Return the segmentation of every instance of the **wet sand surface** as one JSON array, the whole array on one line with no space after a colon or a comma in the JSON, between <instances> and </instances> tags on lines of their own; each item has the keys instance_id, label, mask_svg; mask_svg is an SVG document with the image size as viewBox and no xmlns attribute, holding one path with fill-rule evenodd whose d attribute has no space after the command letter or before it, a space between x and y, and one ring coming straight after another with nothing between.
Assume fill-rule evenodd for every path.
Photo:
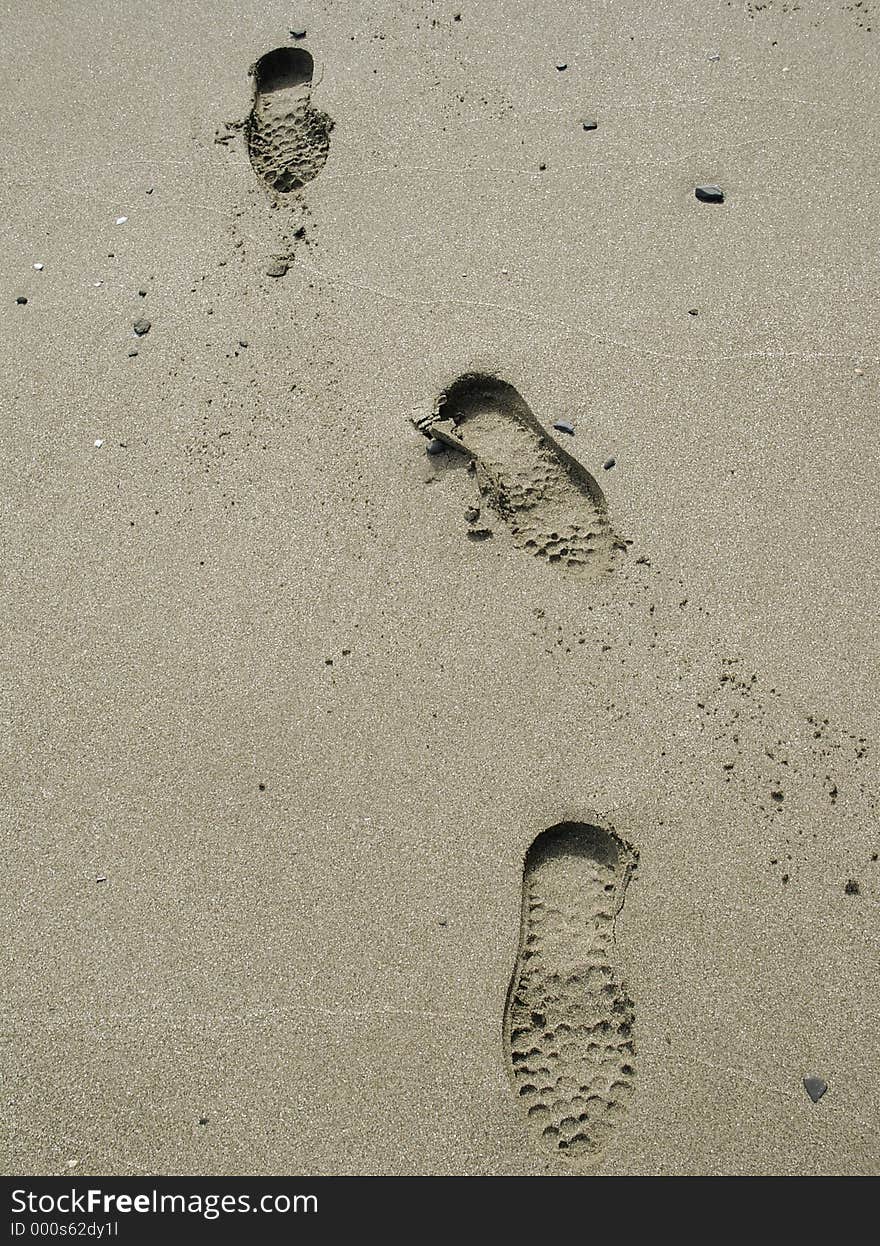
<instances>
[{"instance_id":1,"label":"wet sand surface","mask_svg":"<svg viewBox=\"0 0 880 1246\"><path fill-rule=\"evenodd\" d=\"M610 907L596 928L610 974L632 1003L633 1075L607 1130L587 1125L586 1170L598 1173L877 1173L878 1163L878 506L880 223L876 210L880 6L751 4L367 4L119 3L60 7L36 0L7 23L1 113L5 147L3 271L4 861L6 1173L571 1173L585 1160L539 1143L503 1023L511 981L522 977L524 858L542 830L574 824L578 843L625 843L639 859L624 893L604 856ZM602 575L582 574L523 547L462 454L432 453L413 425L465 373L500 378L598 485L622 548ZM308 49L312 80L285 84L311 145L288 192L267 185L265 148L254 157L252 65L280 46ZM303 152L277 98L262 124L284 169ZM479 505L487 539L469 541L466 511ZM695 186L717 183L725 202L700 203ZM811 1075L829 1086L815 1105L802 1084ZM555 1033L563 1092L568 1037ZM563 885L557 911L581 914Z\"/></svg>"}]
</instances>

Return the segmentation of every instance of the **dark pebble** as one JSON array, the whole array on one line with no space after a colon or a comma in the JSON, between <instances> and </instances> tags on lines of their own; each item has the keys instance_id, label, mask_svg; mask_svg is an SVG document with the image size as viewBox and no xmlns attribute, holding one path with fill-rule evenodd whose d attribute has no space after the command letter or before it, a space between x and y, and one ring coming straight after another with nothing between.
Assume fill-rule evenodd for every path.
<instances>
[{"instance_id":1,"label":"dark pebble","mask_svg":"<svg viewBox=\"0 0 880 1246\"><path fill-rule=\"evenodd\" d=\"M291 37L298 40L305 38L307 32L305 28L291 28L290 31Z\"/></svg>"},{"instance_id":2,"label":"dark pebble","mask_svg":"<svg viewBox=\"0 0 880 1246\"><path fill-rule=\"evenodd\" d=\"M16 300L17 304L22 305L27 304L28 300L25 296L18 296Z\"/></svg>"},{"instance_id":3,"label":"dark pebble","mask_svg":"<svg viewBox=\"0 0 880 1246\"><path fill-rule=\"evenodd\" d=\"M151 322L147 319L143 318L139 318L133 322L133 328L136 335L140 337L145 336L151 330Z\"/></svg>"},{"instance_id":4,"label":"dark pebble","mask_svg":"<svg viewBox=\"0 0 880 1246\"><path fill-rule=\"evenodd\" d=\"M137 357L139 353L137 349L133 348L128 351L128 357L132 358L133 357Z\"/></svg>"},{"instance_id":5,"label":"dark pebble","mask_svg":"<svg viewBox=\"0 0 880 1246\"><path fill-rule=\"evenodd\" d=\"M688 312L689 315L695 317L698 315L698 309L694 308L690 308Z\"/></svg>"},{"instance_id":6,"label":"dark pebble","mask_svg":"<svg viewBox=\"0 0 880 1246\"><path fill-rule=\"evenodd\" d=\"M567 63L561 61L556 63L556 67L557 71L562 72L567 69Z\"/></svg>"},{"instance_id":7,"label":"dark pebble","mask_svg":"<svg viewBox=\"0 0 880 1246\"><path fill-rule=\"evenodd\" d=\"M803 1079L803 1084L806 1091L813 1103L817 1103L827 1090L827 1083L822 1079L815 1077L807 1077Z\"/></svg>"},{"instance_id":8,"label":"dark pebble","mask_svg":"<svg viewBox=\"0 0 880 1246\"><path fill-rule=\"evenodd\" d=\"M590 131L598 129L598 124L597 120L590 118L582 120L582 126L585 131Z\"/></svg>"},{"instance_id":9,"label":"dark pebble","mask_svg":"<svg viewBox=\"0 0 880 1246\"><path fill-rule=\"evenodd\" d=\"M575 427L568 421L561 420L563 421L558 421L553 424L553 428L558 431L566 433L574 437L575 434Z\"/></svg>"},{"instance_id":10,"label":"dark pebble","mask_svg":"<svg viewBox=\"0 0 880 1246\"><path fill-rule=\"evenodd\" d=\"M265 270L266 275L273 278L279 278L285 276L289 268L289 262L285 259L279 259L271 263Z\"/></svg>"},{"instance_id":11,"label":"dark pebble","mask_svg":"<svg viewBox=\"0 0 880 1246\"><path fill-rule=\"evenodd\" d=\"M142 288L138 290L138 295L141 297L146 297L147 295L147 290L144 288Z\"/></svg>"},{"instance_id":12,"label":"dark pebble","mask_svg":"<svg viewBox=\"0 0 880 1246\"><path fill-rule=\"evenodd\" d=\"M720 203L724 202L724 193L718 185L713 184L697 185L694 193L698 200L710 203Z\"/></svg>"},{"instance_id":13,"label":"dark pebble","mask_svg":"<svg viewBox=\"0 0 880 1246\"><path fill-rule=\"evenodd\" d=\"M466 510L465 515L466 521L470 524L476 523L480 516L480 507L470 507Z\"/></svg>"},{"instance_id":14,"label":"dark pebble","mask_svg":"<svg viewBox=\"0 0 880 1246\"><path fill-rule=\"evenodd\" d=\"M467 532L468 539L477 542L482 542L492 537L493 533L491 529L483 528L478 529L472 529Z\"/></svg>"},{"instance_id":15,"label":"dark pebble","mask_svg":"<svg viewBox=\"0 0 880 1246\"><path fill-rule=\"evenodd\" d=\"M604 470L609 470L616 465L616 459L613 457L608 457L604 462L602 466Z\"/></svg>"},{"instance_id":16,"label":"dark pebble","mask_svg":"<svg viewBox=\"0 0 880 1246\"><path fill-rule=\"evenodd\" d=\"M426 453L430 455L437 455L445 452L446 447L442 441L436 439L432 439L427 442Z\"/></svg>"},{"instance_id":17,"label":"dark pebble","mask_svg":"<svg viewBox=\"0 0 880 1246\"><path fill-rule=\"evenodd\" d=\"M199 1126L206 1126L209 1122L209 1118L205 1117L199 1117Z\"/></svg>"},{"instance_id":18,"label":"dark pebble","mask_svg":"<svg viewBox=\"0 0 880 1246\"><path fill-rule=\"evenodd\" d=\"M857 880L851 879L846 882L844 889L847 895L860 895L860 886Z\"/></svg>"},{"instance_id":19,"label":"dark pebble","mask_svg":"<svg viewBox=\"0 0 880 1246\"><path fill-rule=\"evenodd\" d=\"M239 347L246 349L248 346L248 341L240 338L239 343Z\"/></svg>"}]
</instances>

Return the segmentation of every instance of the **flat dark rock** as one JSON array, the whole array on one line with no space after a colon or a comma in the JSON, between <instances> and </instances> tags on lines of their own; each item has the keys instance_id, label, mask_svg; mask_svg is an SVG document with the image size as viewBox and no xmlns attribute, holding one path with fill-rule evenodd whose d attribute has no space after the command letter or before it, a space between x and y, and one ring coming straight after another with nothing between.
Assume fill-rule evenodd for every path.
<instances>
[{"instance_id":1,"label":"flat dark rock","mask_svg":"<svg viewBox=\"0 0 880 1246\"><path fill-rule=\"evenodd\" d=\"M140 337L146 335L151 330L151 322L147 319L143 318L139 318L133 322L133 328L136 335Z\"/></svg>"},{"instance_id":2,"label":"flat dark rock","mask_svg":"<svg viewBox=\"0 0 880 1246\"><path fill-rule=\"evenodd\" d=\"M568 421L562 421L558 421L553 424L553 428L558 431L566 433L572 436L575 436L575 427Z\"/></svg>"},{"instance_id":3,"label":"flat dark rock","mask_svg":"<svg viewBox=\"0 0 880 1246\"><path fill-rule=\"evenodd\" d=\"M827 1090L827 1083L822 1079L815 1077L804 1077L803 1084L806 1091L813 1103L817 1103Z\"/></svg>"},{"instance_id":4,"label":"flat dark rock","mask_svg":"<svg viewBox=\"0 0 880 1246\"><path fill-rule=\"evenodd\" d=\"M582 126L585 131L590 131L598 129L598 121L592 118L585 118L582 122Z\"/></svg>"},{"instance_id":5,"label":"flat dark rock","mask_svg":"<svg viewBox=\"0 0 880 1246\"><path fill-rule=\"evenodd\" d=\"M291 37L298 40L305 38L307 32L305 27L300 27L296 28L291 28L290 31Z\"/></svg>"},{"instance_id":6,"label":"flat dark rock","mask_svg":"<svg viewBox=\"0 0 880 1246\"><path fill-rule=\"evenodd\" d=\"M270 264L265 271L266 275L273 278L279 278L285 276L289 268L289 262L285 259L278 259Z\"/></svg>"},{"instance_id":7,"label":"flat dark rock","mask_svg":"<svg viewBox=\"0 0 880 1246\"><path fill-rule=\"evenodd\" d=\"M718 185L714 184L704 184L695 187L695 195L697 199L703 202L714 203L720 203L724 202L724 193Z\"/></svg>"},{"instance_id":8,"label":"flat dark rock","mask_svg":"<svg viewBox=\"0 0 880 1246\"><path fill-rule=\"evenodd\" d=\"M612 457L607 458L602 465L604 470L609 470L616 465L616 459Z\"/></svg>"}]
</instances>

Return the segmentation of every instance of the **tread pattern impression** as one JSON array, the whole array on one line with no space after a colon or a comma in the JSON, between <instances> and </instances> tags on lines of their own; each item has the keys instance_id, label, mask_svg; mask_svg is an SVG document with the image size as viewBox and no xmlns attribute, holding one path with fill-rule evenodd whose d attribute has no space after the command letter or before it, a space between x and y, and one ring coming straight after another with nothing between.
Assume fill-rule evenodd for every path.
<instances>
[{"instance_id":1,"label":"tread pattern impression","mask_svg":"<svg viewBox=\"0 0 880 1246\"><path fill-rule=\"evenodd\" d=\"M610 963L615 921L638 854L614 833L592 825L568 822L554 826L537 837L526 854L520 946L505 1009L504 1046L514 1090L538 1145L558 1156L588 1160L598 1157L624 1114L633 1091L635 1069L634 1008L624 986L616 980Z\"/></svg>"},{"instance_id":2,"label":"tread pattern impression","mask_svg":"<svg viewBox=\"0 0 880 1246\"><path fill-rule=\"evenodd\" d=\"M323 168L327 160L333 123L328 115L311 107L310 94L314 65L312 56L304 49L282 47L265 54L252 69L255 85L254 102L247 124L248 151L254 172L269 186L282 194L297 190L315 177Z\"/></svg>"},{"instance_id":3,"label":"tread pattern impression","mask_svg":"<svg viewBox=\"0 0 880 1246\"><path fill-rule=\"evenodd\" d=\"M475 461L477 480L482 496L509 526L516 545L567 569L604 571L610 569L615 550L626 548L611 529L604 496L596 480L546 432L515 387L490 375L471 373L459 377L438 399L431 415L414 422L421 432L469 455Z\"/></svg>"}]
</instances>

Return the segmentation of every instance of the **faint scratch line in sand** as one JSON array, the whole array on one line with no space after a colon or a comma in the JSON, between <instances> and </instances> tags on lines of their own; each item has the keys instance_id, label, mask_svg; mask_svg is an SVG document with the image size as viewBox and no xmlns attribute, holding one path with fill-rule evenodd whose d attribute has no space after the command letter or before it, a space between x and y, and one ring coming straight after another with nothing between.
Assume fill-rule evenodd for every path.
<instances>
[{"instance_id":1,"label":"faint scratch line in sand","mask_svg":"<svg viewBox=\"0 0 880 1246\"><path fill-rule=\"evenodd\" d=\"M664 361L703 363L712 363L753 359L790 359L803 361L845 359L879 362L880 354L868 355L859 351L826 352L818 351L809 352L780 349L737 352L728 354L698 355L655 351L624 341L593 332L581 326L575 326L561 318L538 312L518 304L500 304L477 300L463 300L450 295L437 295L426 297L407 296L375 286L347 280L340 275L332 275L305 259L302 264L318 279L328 283L410 306L432 307L439 304L454 305L461 310L482 310L498 313L508 318L520 318L540 322L549 328L562 329L570 336L589 340L607 346L611 346L638 356Z\"/></svg>"}]
</instances>

